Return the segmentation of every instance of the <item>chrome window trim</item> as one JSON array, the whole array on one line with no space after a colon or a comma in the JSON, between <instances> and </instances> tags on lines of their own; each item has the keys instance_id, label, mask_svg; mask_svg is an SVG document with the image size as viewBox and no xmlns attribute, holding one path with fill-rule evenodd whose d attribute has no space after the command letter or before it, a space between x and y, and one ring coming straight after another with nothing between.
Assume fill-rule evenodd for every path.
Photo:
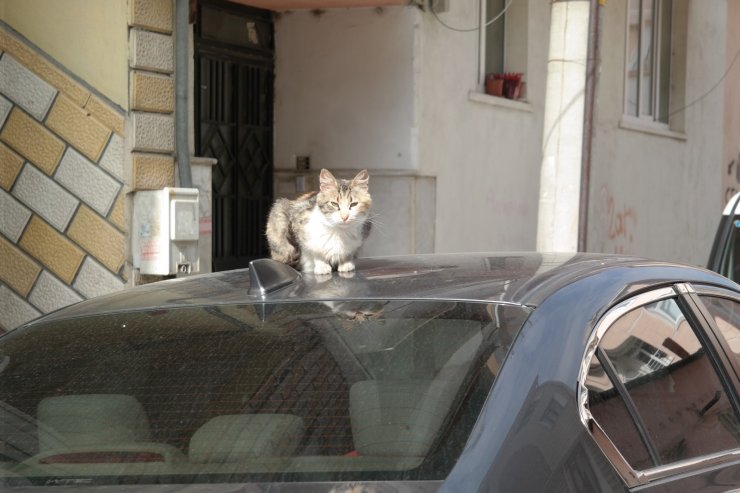
<instances>
[{"instance_id":1,"label":"chrome window trim","mask_svg":"<svg viewBox=\"0 0 740 493\"><path fill-rule=\"evenodd\" d=\"M588 390L585 385L590 363L596 352L598 345L606 332L616 321L627 313L650 303L670 298L698 292L690 284L680 283L669 287L661 288L645 293L639 294L620 303L608 311L597 323L588 340L582 361L577 385L578 409L581 421L627 486L631 488L676 474L708 469L727 462L740 460L740 448L732 449L642 470L635 470L627 461L588 410Z\"/></svg>"},{"instance_id":2,"label":"chrome window trim","mask_svg":"<svg viewBox=\"0 0 740 493\"><path fill-rule=\"evenodd\" d=\"M740 294L737 292L725 287L709 285L700 285L695 287L695 294L701 297L708 296L734 300L735 301L740 302Z\"/></svg>"}]
</instances>

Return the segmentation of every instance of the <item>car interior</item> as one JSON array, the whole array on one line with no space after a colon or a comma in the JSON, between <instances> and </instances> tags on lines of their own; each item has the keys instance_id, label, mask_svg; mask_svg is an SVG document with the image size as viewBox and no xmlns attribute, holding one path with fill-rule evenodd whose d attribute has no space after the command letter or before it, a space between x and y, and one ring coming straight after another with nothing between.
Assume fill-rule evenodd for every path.
<instances>
[{"instance_id":1,"label":"car interior","mask_svg":"<svg viewBox=\"0 0 740 493\"><path fill-rule=\"evenodd\" d=\"M494 375L486 364L493 356L502 360L515 329L497 330L484 306L461 308L458 303L437 302L426 305L407 301L386 303L382 316L352 320L320 304L298 304L275 311L270 320L260 321L251 306L235 308L173 310L168 313L143 313L114 320L91 319L72 325L79 348L59 347L58 361L42 361L42 351L6 368L6 382L30 377L56 363L60 370L43 385L33 384L34 389L44 388L44 396L24 394L22 385L0 389L14 409L32 419L36 429L14 445L28 450L21 461L11 460L9 454L0 454L6 462L0 469L27 477L78 476L133 478L143 482L147 476L204 474L223 479L225 475L292 479L329 471L332 480L358 472L403 477L427 461L439 461L444 447L461 448L478 410L461 411L467 405L481 406ZM153 330L152 317L164 330ZM524 319L519 313L511 318L518 323ZM19 343L17 351L28 349Z\"/></svg>"}]
</instances>

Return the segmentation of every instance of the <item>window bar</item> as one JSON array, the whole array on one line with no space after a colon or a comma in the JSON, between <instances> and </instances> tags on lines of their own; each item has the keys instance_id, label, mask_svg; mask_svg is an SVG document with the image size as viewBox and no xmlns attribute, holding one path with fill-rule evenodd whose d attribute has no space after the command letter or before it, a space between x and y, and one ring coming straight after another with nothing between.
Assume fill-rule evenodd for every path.
<instances>
[{"instance_id":1,"label":"window bar","mask_svg":"<svg viewBox=\"0 0 740 493\"><path fill-rule=\"evenodd\" d=\"M643 0L637 0L639 5L638 18L637 47L637 73L636 75L637 79L636 102L636 114L637 118L640 118L642 113L642 72L643 38L643 29L644 15L643 17L644 9Z\"/></svg>"},{"instance_id":2,"label":"window bar","mask_svg":"<svg viewBox=\"0 0 740 493\"><path fill-rule=\"evenodd\" d=\"M620 396L621 396L630 416L635 424L638 432L655 466L658 466L662 464L658 453L657 448L650 438L647 428L641 418L633 401L632 400L626 387L617 374L616 370L603 350L599 347L596 351L597 358Z\"/></svg>"},{"instance_id":3,"label":"window bar","mask_svg":"<svg viewBox=\"0 0 740 493\"><path fill-rule=\"evenodd\" d=\"M652 93L651 108L653 121L659 121L659 93L660 63L661 21L663 0L654 0L652 26L652 54L651 67L652 75L651 79Z\"/></svg>"},{"instance_id":4,"label":"window bar","mask_svg":"<svg viewBox=\"0 0 740 493\"><path fill-rule=\"evenodd\" d=\"M486 0L479 0L479 27L478 31L479 37L479 50L478 73L479 92L485 92L485 80L486 52L485 54L486 44Z\"/></svg>"}]
</instances>

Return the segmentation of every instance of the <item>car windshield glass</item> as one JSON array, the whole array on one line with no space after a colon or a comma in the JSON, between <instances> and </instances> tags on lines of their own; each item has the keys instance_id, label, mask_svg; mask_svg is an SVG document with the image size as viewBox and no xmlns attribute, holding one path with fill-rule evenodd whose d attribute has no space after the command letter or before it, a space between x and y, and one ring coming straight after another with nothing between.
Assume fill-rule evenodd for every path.
<instances>
[{"instance_id":1,"label":"car windshield glass","mask_svg":"<svg viewBox=\"0 0 740 493\"><path fill-rule=\"evenodd\" d=\"M514 305L444 301L381 301L361 301L203 306L120 313L35 324L0 337L0 478L42 485L57 481L83 481L103 484L150 483L443 479L456 462L511 343L529 311Z\"/></svg>"}]
</instances>

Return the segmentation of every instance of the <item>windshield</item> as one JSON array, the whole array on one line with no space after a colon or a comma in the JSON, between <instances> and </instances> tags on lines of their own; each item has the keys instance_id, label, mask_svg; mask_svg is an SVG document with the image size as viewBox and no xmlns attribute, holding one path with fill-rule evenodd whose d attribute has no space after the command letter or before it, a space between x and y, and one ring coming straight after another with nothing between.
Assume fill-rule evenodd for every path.
<instances>
[{"instance_id":1,"label":"windshield","mask_svg":"<svg viewBox=\"0 0 740 493\"><path fill-rule=\"evenodd\" d=\"M336 302L293 303L194 307L105 315L39 324L7 334L0 341L0 431L0 473L5 479L52 485L58 477L101 484L150 483L443 479L455 463L513 339L528 313L520 306L437 301Z\"/></svg>"}]
</instances>

